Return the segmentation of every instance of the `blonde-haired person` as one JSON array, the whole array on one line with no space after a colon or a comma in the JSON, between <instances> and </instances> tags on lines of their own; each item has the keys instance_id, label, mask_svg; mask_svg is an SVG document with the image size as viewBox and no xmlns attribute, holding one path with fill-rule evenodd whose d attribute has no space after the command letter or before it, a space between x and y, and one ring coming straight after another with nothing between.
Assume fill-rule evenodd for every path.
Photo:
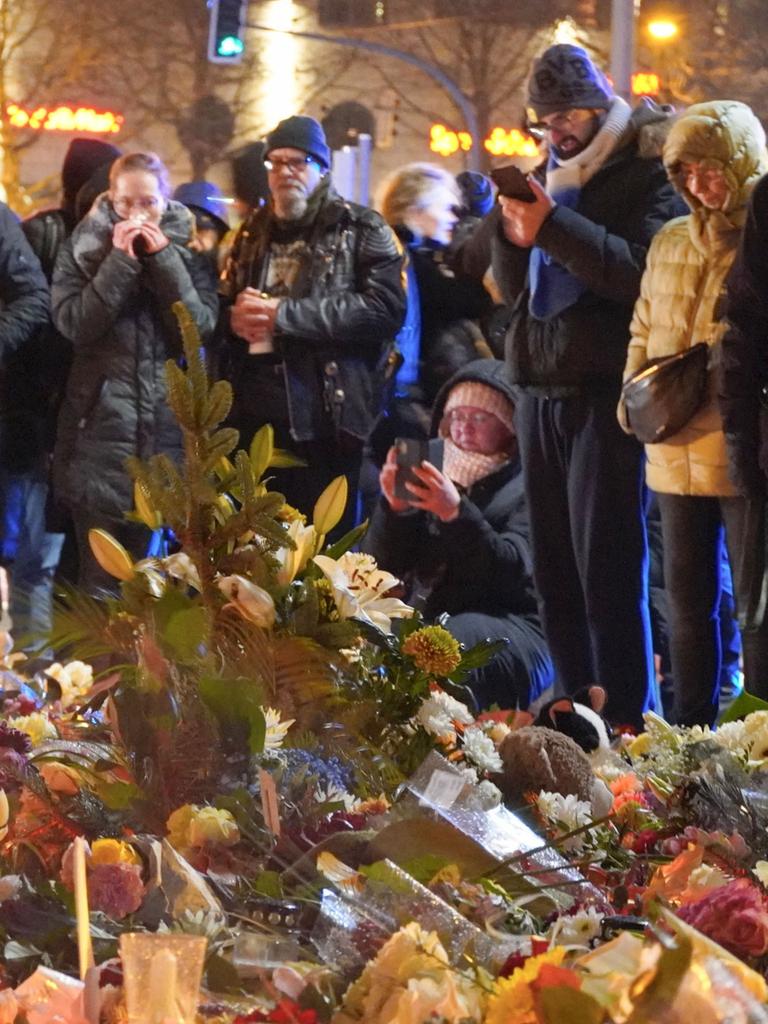
<instances>
[{"instance_id":1,"label":"blonde-haired person","mask_svg":"<svg viewBox=\"0 0 768 1024\"><path fill-rule=\"evenodd\" d=\"M398 337L398 345L404 361L397 374L394 407L390 412L387 437L378 445L384 453L398 432L413 436L426 436L429 426L429 410L441 386L462 366L481 355L489 354L476 323L494 304L481 282L450 269L446 257L464 199L454 176L437 165L421 162L406 165L395 171L382 185L378 204L384 218L393 228L407 253L408 305L406 320Z\"/></svg>"},{"instance_id":2,"label":"blonde-haired person","mask_svg":"<svg viewBox=\"0 0 768 1024\"><path fill-rule=\"evenodd\" d=\"M734 579L734 592L741 626L746 689L768 694L768 626L746 620L753 586L761 584L764 568L762 551L750 549L749 538L762 531L763 503L741 495L730 478L725 436L717 399L718 346L726 330L723 299L727 277L735 258L752 190L768 166L765 133L749 106L733 100L692 105L673 123L662 154L669 178L691 208L690 214L666 223L652 242L631 327L632 336L624 375L627 379L649 359L681 352L702 341L711 345L709 392L702 407L678 433L660 444L646 445L646 481L658 497L661 514L665 583L669 608L670 653L675 690L675 716L680 725L713 724L717 716L721 653L718 625L721 544L725 533ZM619 408L620 422L629 431L623 406Z\"/></svg>"},{"instance_id":3,"label":"blonde-haired person","mask_svg":"<svg viewBox=\"0 0 768 1024\"><path fill-rule=\"evenodd\" d=\"M148 457L159 452L181 456L180 431L166 400L164 363L181 354L181 337L171 306L180 301L187 307L205 340L215 326L218 309L215 278L208 260L190 248L195 220L185 206L170 199L169 173L159 157L151 153L132 153L119 158L111 168L108 192L101 195L61 250L52 282L52 308L55 327L73 343L74 358L59 419L54 459L54 500L72 514L77 538L81 584L91 590L115 585L97 565L88 546L88 529L106 527L138 557L146 550L147 530L126 522L122 516L132 507L132 484L124 464L129 456Z\"/></svg>"}]
</instances>

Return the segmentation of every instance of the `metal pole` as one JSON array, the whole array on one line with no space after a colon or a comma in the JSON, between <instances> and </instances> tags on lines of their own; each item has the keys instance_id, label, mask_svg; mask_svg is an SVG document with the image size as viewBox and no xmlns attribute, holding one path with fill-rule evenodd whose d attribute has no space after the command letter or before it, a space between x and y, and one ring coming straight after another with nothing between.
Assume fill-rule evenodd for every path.
<instances>
[{"instance_id":1,"label":"metal pole","mask_svg":"<svg viewBox=\"0 0 768 1024\"><path fill-rule=\"evenodd\" d=\"M635 60L635 34L636 0L612 0L611 37L611 71L615 92L627 101L631 101L632 96L631 83Z\"/></svg>"},{"instance_id":2,"label":"metal pole","mask_svg":"<svg viewBox=\"0 0 768 1024\"><path fill-rule=\"evenodd\" d=\"M363 205L369 205L370 199L370 170L372 138L368 133L361 133L357 140L357 155L358 159L357 174L357 202Z\"/></svg>"},{"instance_id":3,"label":"metal pole","mask_svg":"<svg viewBox=\"0 0 768 1024\"><path fill-rule=\"evenodd\" d=\"M437 82L450 96L462 113L466 130L472 137L473 145L467 156L468 170L480 170L480 148L483 142L479 137L478 121L474 103L462 90L456 82L439 67L410 53L386 45L365 40L309 32L279 29L264 25L248 22L246 27L257 31L285 34L295 37L358 49L365 50L405 62L417 68ZM614 4L621 0L613 0Z\"/></svg>"}]
</instances>

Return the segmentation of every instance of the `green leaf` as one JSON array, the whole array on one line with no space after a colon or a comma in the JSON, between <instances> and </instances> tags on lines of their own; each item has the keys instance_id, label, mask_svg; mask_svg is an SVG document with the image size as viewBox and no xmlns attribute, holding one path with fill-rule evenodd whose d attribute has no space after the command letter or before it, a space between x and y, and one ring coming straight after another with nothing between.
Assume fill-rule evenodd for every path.
<instances>
[{"instance_id":1,"label":"green leaf","mask_svg":"<svg viewBox=\"0 0 768 1024\"><path fill-rule=\"evenodd\" d=\"M462 659L460 664L448 678L455 682L461 682L471 670L485 666L498 652L504 650L508 645L507 639L490 640L486 639L480 642L462 654Z\"/></svg>"},{"instance_id":2,"label":"green leaf","mask_svg":"<svg viewBox=\"0 0 768 1024\"><path fill-rule=\"evenodd\" d=\"M183 662L188 662L193 660L198 656L200 649L206 638L207 613L204 607L197 605L180 611L173 615L168 622L163 634L163 639L177 658Z\"/></svg>"},{"instance_id":3,"label":"green leaf","mask_svg":"<svg viewBox=\"0 0 768 1024\"><path fill-rule=\"evenodd\" d=\"M598 1024L605 1019L605 1009L593 998L583 991L562 985L543 987L539 990L537 998L545 1024Z\"/></svg>"},{"instance_id":4,"label":"green leaf","mask_svg":"<svg viewBox=\"0 0 768 1024\"><path fill-rule=\"evenodd\" d=\"M265 424L255 435L250 446L249 457L255 479L260 480L272 460L274 449L274 430L270 424Z\"/></svg>"},{"instance_id":5,"label":"green leaf","mask_svg":"<svg viewBox=\"0 0 768 1024\"><path fill-rule=\"evenodd\" d=\"M226 680L216 677L201 677L199 686L202 699L219 720L225 723L232 720L245 722L249 730L249 749L252 754L258 754L263 752L266 735L266 720L263 712L259 688L251 681L246 679Z\"/></svg>"},{"instance_id":6,"label":"green leaf","mask_svg":"<svg viewBox=\"0 0 768 1024\"><path fill-rule=\"evenodd\" d=\"M253 889L258 893L266 897L277 899L283 898L283 889L279 872L266 870L257 875L253 882Z\"/></svg>"},{"instance_id":7,"label":"green leaf","mask_svg":"<svg viewBox=\"0 0 768 1024\"><path fill-rule=\"evenodd\" d=\"M221 955L214 953L207 958L205 976L207 989L212 992L219 993L229 993L242 991L242 983L239 975L233 964Z\"/></svg>"},{"instance_id":8,"label":"green leaf","mask_svg":"<svg viewBox=\"0 0 768 1024\"><path fill-rule=\"evenodd\" d=\"M370 520L366 520L355 527L333 544L329 545L324 552L325 555L336 560L348 551L364 536L368 529Z\"/></svg>"},{"instance_id":9,"label":"green leaf","mask_svg":"<svg viewBox=\"0 0 768 1024\"><path fill-rule=\"evenodd\" d=\"M719 724L723 724L734 721L741 720L756 711L763 711L768 710L768 702L757 697L744 690L730 705L719 720Z\"/></svg>"},{"instance_id":10,"label":"green leaf","mask_svg":"<svg viewBox=\"0 0 768 1024\"><path fill-rule=\"evenodd\" d=\"M141 789L134 784L117 782L118 783L99 783L97 787L97 794L108 809L117 811L133 808L143 795Z\"/></svg>"},{"instance_id":11,"label":"green leaf","mask_svg":"<svg viewBox=\"0 0 768 1024\"><path fill-rule=\"evenodd\" d=\"M283 449L274 449L272 456L269 463L269 468L306 468L307 462L291 452Z\"/></svg>"},{"instance_id":12,"label":"green leaf","mask_svg":"<svg viewBox=\"0 0 768 1024\"><path fill-rule=\"evenodd\" d=\"M402 866L405 871L418 881L425 885L440 871L451 863L446 858L437 854L428 853L405 862Z\"/></svg>"}]
</instances>

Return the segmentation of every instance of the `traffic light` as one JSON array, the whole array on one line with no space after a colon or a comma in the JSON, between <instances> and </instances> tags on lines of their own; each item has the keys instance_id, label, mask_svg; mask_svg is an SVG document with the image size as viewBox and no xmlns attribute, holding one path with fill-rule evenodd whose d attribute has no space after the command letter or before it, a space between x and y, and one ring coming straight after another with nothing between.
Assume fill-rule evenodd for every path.
<instances>
[{"instance_id":1,"label":"traffic light","mask_svg":"<svg viewBox=\"0 0 768 1024\"><path fill-rule=\"evenodd\" d=\"M210 13L210 27L208 47L208 59L212 62L226 64L238 63L241 59L244 51L243 31L246 19L247 0L207 0Z\"/></svg>"}]
</instances>

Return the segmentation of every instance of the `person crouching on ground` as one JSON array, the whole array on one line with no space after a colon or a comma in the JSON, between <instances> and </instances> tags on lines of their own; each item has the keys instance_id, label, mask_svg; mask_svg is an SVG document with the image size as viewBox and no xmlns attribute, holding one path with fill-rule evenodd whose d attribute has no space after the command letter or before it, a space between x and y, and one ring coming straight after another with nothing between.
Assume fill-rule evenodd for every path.
<instances>
[{"instance_id":1,"label":"person crouching on ground","mask_svg":"<svg viewBox=\"0 0 768 1024\"><path fill-rule=\"evenodd\" d=\"M508 638L509 644L492 662L474 672L468 683L480 707L523 708L552 682L553 670L540 625L531 574L529 523L515 433L513 392L502 361L481 358L464 366L437 395L432 431L444 438L444 471L426 462L414 470L420 485L407 485L412 497L404 501L395 496L396 448L390 449L380 476L382 495L363 545L382 567L405 579L409 599L430 619L447 612L447 627L467 648L486 638Z\"/></svg>"}]
</instances>

